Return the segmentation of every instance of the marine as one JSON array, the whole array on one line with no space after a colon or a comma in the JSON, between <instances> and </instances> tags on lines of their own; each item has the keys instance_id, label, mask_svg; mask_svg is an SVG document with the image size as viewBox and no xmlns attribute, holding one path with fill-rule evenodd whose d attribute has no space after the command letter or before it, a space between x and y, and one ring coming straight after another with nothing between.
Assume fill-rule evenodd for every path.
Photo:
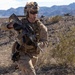
<instances>
[{"instance_id":1,"label":"marine","mask_svg":"<svg viewBox=\"0 0 75 75\"><path fill-rule=\"evenodd\" d=\"M38 19L38 15L39 7L37 3L38 2L27 2L24 8L24 15L27 17L20 19L22 20L20 20L24 28L24 26L30 26L34 33L32 34L31 32L29 33L34 40L37 45L37 47L36 47L33 45L32 44L30 39L28 39L27 35L28 34L24 35L24 29L20 28L21 29L16 29L16 27L20 24L16 24L12 19L9 23L7 23L1 25L1 29L5 30L9 30L9 32L12 28L15 32L16 30L18 35L17 38L17 39L12 48L12 59L15 63L16 61L16 63L21 71L21 74L18 75L36 75L35 66L38 59L38 57L41 51L47 50L48 40L48 30L46 26ZM36 36L33 35L35 34ZM34 38L35 36L35 40Z\"/></svg>"}]
</instances>

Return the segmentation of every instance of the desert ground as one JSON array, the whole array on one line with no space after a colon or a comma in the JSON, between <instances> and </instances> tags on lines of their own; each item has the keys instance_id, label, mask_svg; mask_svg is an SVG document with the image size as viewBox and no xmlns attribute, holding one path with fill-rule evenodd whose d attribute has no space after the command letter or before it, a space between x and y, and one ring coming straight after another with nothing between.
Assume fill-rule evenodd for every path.
<instances>
[{"instance_id":1,"label":"desert ground","mask_svg":"<svg viewBox=\"0 0 75 75\"><path fill-rule=\"evenodd\" d=\"M11 57L11 53L12 51L11 50L12 46L16 39L14 39L16 38L12 36L15 35L12 31L10 32L6 31L2 31L0 28L0 75L19 75L17 74L21 72L19 70L17 66L18 65L14 65L16 64L12 62ZM65 64L61 65L63 64L55 65L57 64L52 64L48 65L45 65L39 68L40 67L36 67L37 75L75 75L75 67L69 66ZM62 29L64 25L65 27L63 28L66 28L67 26L67 28L72 25L75 25L75 17L66 17L66 18L65 17L63 21L62 19L60 22L54 24L50 24L49 26L49 24L47 25L49 32L49 40L50 38L49 42L53 42L53 44L54 46L55 42L57 42L56 37L55 39L55 35L52 35L56 32L60 32L61 29L64 30ZM0 18L0 26L1 24L2 23L8 21L8 18ZM52 59L54 58L49 57L47 58L50 58L51 62L49 63L56 63L56 60ZM66 26L67 25L68 22L70 25ZM67 18L67 21L66 19ZM65 24L66 22L66 25Z\"/></svg>"}]
</instances>

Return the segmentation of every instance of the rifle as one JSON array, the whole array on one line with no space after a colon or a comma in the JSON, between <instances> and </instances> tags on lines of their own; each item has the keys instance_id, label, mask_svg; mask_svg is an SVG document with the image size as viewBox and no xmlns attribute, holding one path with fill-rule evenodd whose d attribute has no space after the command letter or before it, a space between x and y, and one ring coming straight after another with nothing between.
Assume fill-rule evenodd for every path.
<instances>
[{"instance_id":1,"label":"rifle","mask_svg":"<svg viewBox=\"0 0 75 75\"><path fill-rule=\"evenodd\" d=\"M23 37L23 42L29 45L33 45L36 49L37 47L42 51L43 51L39 45L37 43L36 39L36 35L33 29L30 25L23 25L22 23L15 14L13 14L9 17L10 21L12 18L13 24L14 22L13 26L16 31L20 30L21 28L22 30L22 32L24 36ZM28 42L26 39L26 38L30 40Z\"/></svg>"}]
</instances>

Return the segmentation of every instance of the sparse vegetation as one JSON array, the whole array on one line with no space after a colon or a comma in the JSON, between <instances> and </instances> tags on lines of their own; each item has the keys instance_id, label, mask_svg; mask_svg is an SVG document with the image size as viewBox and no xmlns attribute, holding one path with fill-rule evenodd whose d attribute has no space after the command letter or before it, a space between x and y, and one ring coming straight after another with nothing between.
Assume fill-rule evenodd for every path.
<instances>
[{"instance_id":1,"label":"sparse vegetation","mask_svg":"<svg viewBox=\"0 0 75 75\"><path fill-rule=\"evenodd\" d=\"M55 23L59 22L62 18L63 17L56 15L58 16L55 16L51 17L50 21L51 23Z\"/></svg>"},{"instance_id":2,"label":"sparse vegetation","mask_svg":"<svg viewBox=\"0 0 75 75\"><path fill-rule=\"evenodd\" d=\"M55 24L48 25L49 33L49 45L48 50L47 48L45 52L41 53L42 55L39 56L39 60L38 60L36 68L37 70L37 74L40 75L57 75L55 74L60 75L75 75L75 18L73 17L68 16L65 17L63 18L63 20L60 21L60 19L62 19L62 17L60 16L57 17L61 18L59 19L55 16L53 20L58 19L57 24L55 21L51 21ZM11 37L9 37L9 34L8 32L4 32L0 31L0 35L3 37L0 37L0 42L1 40L0 45L1 43L0 50L0 57L1 55L0 60L1 60L0 63L1 63L0 66L0 72L1 72L0 74L5 75L17 75L19 71L15 70L14 68L14 71L12 66L11 70L12 69L10 72L10 66L12 64L10 54L11 56L11 51L12 43L13 45L14 41L10 41L10 40L14 38L10 38L13 37L10 35ZM6 42L7 42L8 41L10 42L5 44L3 43ZM66 18L67 17L67 19L66 22L64 19L66 19ZM58 40L58 42L56 38L60 39ZM5 67L9 67L9 68L5 68ZM70 17L70 21L69 19ZM53 43L54 41L54 45ZM10 33L11 35L11 32Z\"/></svg>"},{"instance_id":3,"label":"sparse vegetation","mask_svg":"<svg viewBox=\"0 0 75 75\"><path fill-rule=\"evenodd\" d=\"M63 34L59 32L58 37L59 35L60 42L57 44L56 45L54 49L52 51L53 54L52 55L53 57L58 59L57 62L60 63L65 64L69 65L67 64L72 65L74 66L75 62L75 46L74 48L75 44L75 26L72 28L70 28L71 30L65 34Z\"/></svg>"},{"instance_id":4,"label":"sparse vegetation","mask_svg":"<svg viewBox=\"0 0 75 75\"><path fill-rule=\"evenodd\" d=\"M57 33L57 35L59 39L59 43L58 43L54 46L53 47L50 43L48 50L49 51L46 51L43 55L42 57L41 55L42 62L40 61L42 65L51 64L51 62L54 62L52 64L62 64L63 65L64 64L72 66L75 66L75 46L74 48L75 44L75 26L73 27L71 27L69 32L67 32L64 36L63 32L61 32ZM53 61L50 60L52 59Z\"/></svg>"}]
</instances>

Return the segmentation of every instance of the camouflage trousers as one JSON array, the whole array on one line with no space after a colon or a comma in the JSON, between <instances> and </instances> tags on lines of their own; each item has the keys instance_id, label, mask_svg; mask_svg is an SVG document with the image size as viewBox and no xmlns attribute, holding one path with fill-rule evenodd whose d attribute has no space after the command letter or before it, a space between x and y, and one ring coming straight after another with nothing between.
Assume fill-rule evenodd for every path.
<instances>
[{"instance_id":1,"label":"camouflage trousers","mask_svg":"<svg viewBox=\"0 0 75 75\"><path fill-rule=\"evenodd\" d=\"M21 71L21 74L19 75L36 75L36 73L34 67L38 58L37 57L33 58L31 58L27 55L23 55L23 53L20 57L19 61L17 62L18 66Z\"/></svg>"}]
</instances>

